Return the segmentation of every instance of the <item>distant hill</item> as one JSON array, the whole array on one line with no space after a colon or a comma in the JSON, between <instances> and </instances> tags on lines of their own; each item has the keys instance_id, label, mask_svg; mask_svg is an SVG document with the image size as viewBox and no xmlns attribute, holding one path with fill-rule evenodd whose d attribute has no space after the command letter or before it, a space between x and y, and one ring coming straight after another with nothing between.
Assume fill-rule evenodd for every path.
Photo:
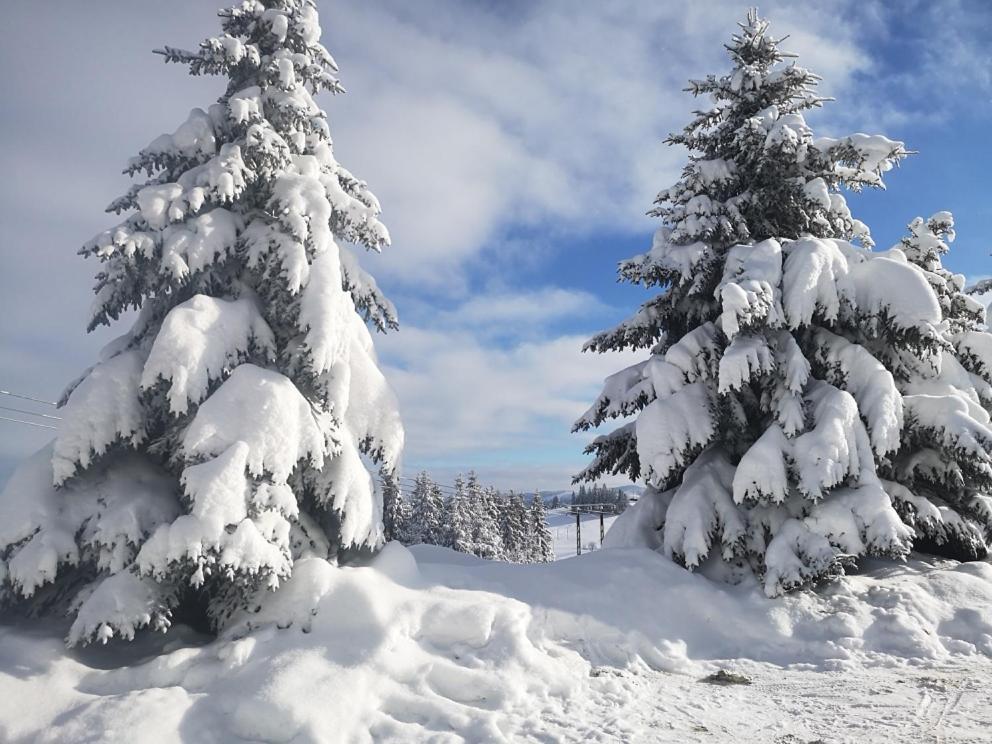
<instances>
[{"instance_id":1,"label":"distant hill","mask_svg":"<svg viewBox=\"0 0 992 744\"><path fill-rule=\"evenodd\" d=\"M570 488L559 490L540 490L539 495L546 504L551 502L556 495L564 501L570 497L577 488ZM631 500L635 500L640 497L644 491L644 486L637 484L628 484L616 487L627 495ZM523 492L522 494L526 502L530 503L534 499L535 492Z\"/></svg>"}]
</instances>

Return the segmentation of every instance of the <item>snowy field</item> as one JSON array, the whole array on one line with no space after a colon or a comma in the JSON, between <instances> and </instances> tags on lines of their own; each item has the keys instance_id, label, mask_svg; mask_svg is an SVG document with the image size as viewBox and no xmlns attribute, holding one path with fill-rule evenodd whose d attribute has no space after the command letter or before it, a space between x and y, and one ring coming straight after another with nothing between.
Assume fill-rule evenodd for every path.
<instances>
[{"instance_id":1,"label":"snowy field","mask_svg":"<svg viewBox=\"0 0 992 744\"><path fill-rule=\"evenodd\" d=\"M912 560L905 564L879 563L822 591L767 600L756 586L728 587L687 572L648 550L604 550L554 564L516 566L489 562L425 545L409 550L393 543L368 567L337 570L316 559L302 560L261 626L250 631L241 621L222 639L208 643L183 627L135 643L65 652L60 637L67 628L50 624L0 626L0 742L154 743L435 741L440 742L763 742L790 744L821 742L987 742L992 721L987 692L992 676L992 565ZM748 676L752 684L721 686L699 681L720 668Z\"/></svg>"},{"instance_id":2,"label":"snowy field","mask_svg":"<svg viewBox=\"0 0 992 744\"><path fill-rule=\"evenodd\" d=\"M547 514L547 522L552 535L554 548L555 560L577 557L576 543L576 524L574 515L555 511ZM581 516L581 538L583 554L601 548L599 515L585 514ZM604 529L608 532L617 516L604 516Z\"/></svg>"}]
</instances>

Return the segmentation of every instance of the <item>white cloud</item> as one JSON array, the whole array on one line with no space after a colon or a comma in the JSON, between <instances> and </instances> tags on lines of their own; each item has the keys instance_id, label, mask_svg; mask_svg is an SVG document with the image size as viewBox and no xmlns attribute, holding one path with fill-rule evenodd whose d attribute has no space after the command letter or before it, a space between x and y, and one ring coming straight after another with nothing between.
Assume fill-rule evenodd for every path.
<instances>
[{"instance_id":1,"label":"white cloud","mask_svg":"<svg viewBox=\"0 0 992 744\"><path fill-rule=\"evenodd\" d=\"M722 48L743 12L738 3L650 3L621 0L583 4L550 1L501 7L444 0L422 0L413 12L407 3L338 3L325 10L325 38L341 62L343 82L354 92L331 103L332 123L343 161L372 185L382 200L396 245L380 270L393 281L460 288L465 266L485 249L501 242L514 226L534 224L579 232L602 226L633 232L651 229L644 215L656 192L676 179L684 154L662 144L663 137L684 125L694 101L682 91L688 78L724 70L729 65ZM868 54L854 41L858 19L832 9L777 3L766 9L776 33L793 35L787 45L826 77L825 93L837 93L871 65Z\"/></svg>"},{"instance_id":2,"label":"white cloud","mask_svg":"<svg viewBox=\"0 0 992 744\"><path fill-rule=\"evenodd\" d=\"M429 327L405 326L401 332L379 339L379 348L388 377L398 393L407 430L407 466L414 468L429 466L442 474L474 469L508 487L532 487L538 479L542 487L563 487L586 462L581 450L591 436L569 434L572 423L591 404L606 376L638 360L632 353L599 355L580 353L586 335L528 338L529 332L521 332L510 344L490 344L478 330L505 323L507 328L528 325L532 332L552 322L562 312L580 307L587 299L583 294L550 288L527 294L477 297L465 304L466 311L454 310L444 322ZM544 304L534 300L553 298Z\"/></svg>"}]
</instances>

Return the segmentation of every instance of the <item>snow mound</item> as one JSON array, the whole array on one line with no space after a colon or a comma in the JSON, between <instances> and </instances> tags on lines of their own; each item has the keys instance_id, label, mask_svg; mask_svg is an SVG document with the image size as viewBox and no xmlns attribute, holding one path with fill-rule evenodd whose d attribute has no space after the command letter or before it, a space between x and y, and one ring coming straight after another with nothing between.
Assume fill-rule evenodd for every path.
<instances>
[{"instance_id":1,"label":"snow mound","mask_svg":"<svg viewBox=\"0 0 992 744\"><path fill-rule=\"evenodd\" d=\"M644 697L651 686L678 685L729 665L764 678L836 670L861 678L888 668L923 668L992 655L992 566L987 563L875 563L864 575L845 578L821 591L768 600L754 581L733 587L688 572L654 552L641 549L605 550L555 564L513 565L470 560L445 549L388 544L369 567L337 568L318 558L302 559L262 614L237 616L225 637L205 645L189 646L180 627L168 633L162 652L146 661L147 646L113 644L66 654L59 640L35 628L0 627L0 660L13 674L0 676L0 737L5 741L134 741L135 729L144 732L141 741L308 742L347 741L579 741L594 731L598 718L616 706L661 705ZM636 733L611 719L609 730Z\"/></svg>"}]
</instances>

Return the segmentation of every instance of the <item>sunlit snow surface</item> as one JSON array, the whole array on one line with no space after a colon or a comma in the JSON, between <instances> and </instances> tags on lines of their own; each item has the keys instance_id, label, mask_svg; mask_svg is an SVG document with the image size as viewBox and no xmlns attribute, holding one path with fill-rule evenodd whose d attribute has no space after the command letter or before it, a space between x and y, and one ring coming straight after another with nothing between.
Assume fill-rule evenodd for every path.
<instances>
[{"instance_id":1,"label":"sunlit snow surface","mask_svg":"<svg viewBox=\"0 0 992 744\"><path fill-rule=\"evenodd\" d=\"M0 742L216 742L510 741L757 742L982 742L992 724L987 692L992 676L992 565L912 560L904 564L880 562L821 591L768 600L756 585L729 587L685 571L649 549L609 549L542 566L490 563L441 548L388 545L371 567L336 569L317 559L301 560L266 616L236 623L232 635L210 643L179 626L166 636L144 636L132 646L117 642L66 653L62 643L63 626L33 623L0 626ZM754 684L722 688L698 680L719 667L747 674Z\"/></svg>"}]
</instances>

